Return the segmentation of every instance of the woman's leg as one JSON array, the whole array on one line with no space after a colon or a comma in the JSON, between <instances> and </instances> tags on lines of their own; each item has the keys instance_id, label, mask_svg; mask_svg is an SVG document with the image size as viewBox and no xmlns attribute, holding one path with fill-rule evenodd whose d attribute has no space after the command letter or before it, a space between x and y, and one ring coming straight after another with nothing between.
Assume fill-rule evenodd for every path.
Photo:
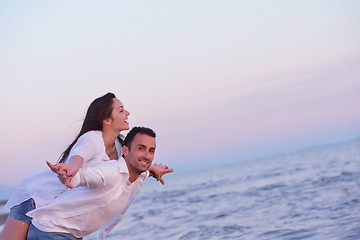
<instances>
[{"instance_id":1,"label":"woman's leg","mask_svg":"<svg viewBox=\"0 0 360 240\"><path fill-rule=\"evenodd\" d=\"M26 223L20 220L9 217L8 218L6 222L0 235L0 240L26 240L27 233L29 228L29 223Z\"/></svg>"},{"instance_id":2,"label":"woman's leg","mask_svg":"<svg viewBox=\"0 0 360 240\"><path fill-rule=\"evenodd\" d=\"M36 208L35 201L31 198L27 200L18 205L14 206L10 209L10 212L6 222L0 235L0 240L26 240L26 238L29 227L31 221L31 217L27 216L26 213Z\"/></svg>"}]
</instances>

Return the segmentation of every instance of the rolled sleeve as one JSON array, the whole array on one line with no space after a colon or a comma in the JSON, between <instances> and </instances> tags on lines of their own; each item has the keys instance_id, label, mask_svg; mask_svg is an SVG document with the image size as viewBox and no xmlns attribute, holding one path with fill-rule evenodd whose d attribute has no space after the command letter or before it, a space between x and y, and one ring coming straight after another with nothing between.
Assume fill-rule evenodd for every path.
<instances>
[{"instance_id":1,"label":"rolled sleeve","mask_svg":"<svg viewBox=\"0 0 360 240\"><path fill-rule=\"evenodd\" d=\"M70 182L73 187L76 187L80 185L80 173L79 175L80 168L79 170L74 176L71 180Z\"/></svg>"},{"instance_id":2,"label":"rolled sleeve","mask_svg":"<svg viewBox=\"0 0 360 240\"><path fill-rule=\"evenodd\" d=\"M76 184L76 186L81 186L91 188L97 188L105 186L115 178L117 174L119 174L117 166L115 160L113 161L104 162L94 165L96 166L85 168L87 169L80 168L78 172L74 177L73 180L74 180L74 184L71 182L73 185Z\"/></svg>"}]
</instances>

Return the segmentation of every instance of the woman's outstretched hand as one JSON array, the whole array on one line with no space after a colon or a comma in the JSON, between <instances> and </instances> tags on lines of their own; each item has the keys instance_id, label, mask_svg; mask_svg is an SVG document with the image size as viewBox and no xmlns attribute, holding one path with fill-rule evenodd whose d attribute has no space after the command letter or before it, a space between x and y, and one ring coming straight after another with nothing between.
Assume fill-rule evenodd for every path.
<instances>
[{"instance_id":1,"label":"woman's outstretched hand","mask_svg":"<svg viewBox=\"0 0 360 240\"><path fill-rule=\"evenodd\" d=\"M165 174L170 173L175 171L173 169L169 169L167 165L158 164L154 164L153 166L152 164L148 170L150 171L150 176L154 177L157 181L160 181L163 186L165 183L164 179L161 177Z\"/></svg>"},{"instance_id":2,"label":"woman's outstretched hand","mask_svg":"<svg viewBox=\"0 0 360 240\"><path fill-rule=\"evenodd\" d=\"M69 182L71 182L71 180L76 173L78 169L75 169L71 167L71 165L64 163L59 163L54 165L47 161L46 162L47 164L52 171L58 175L59 180L69 188L73 188L73 185Z\"/></svg>"}]
</instances>

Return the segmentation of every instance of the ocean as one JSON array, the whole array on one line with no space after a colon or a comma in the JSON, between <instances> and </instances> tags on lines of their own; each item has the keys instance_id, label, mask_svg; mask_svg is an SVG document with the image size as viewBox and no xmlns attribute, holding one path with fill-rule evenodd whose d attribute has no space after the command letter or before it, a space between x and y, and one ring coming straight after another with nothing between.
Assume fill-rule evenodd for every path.
<instances>
[{"instance_id":1,"label":"ocean","mask_svg":"<svg viewBox=\"0 0 360 240\"><path fill-rule=\"evenodd\" d=\"M275 157L249 161L239 161L238 163L201 171L182 173L174 173L165 177L167 185L163 186L151 179L146 182L138 196L122 220L106 239L111 240L124 239L129 240L150 239L179 240L244 239L269 240L279 239L283 240L298 239L333 239L356 240L360 238L360 139L344 143L332 145L317 147ZM86 240L97 239L96 233L85 238Z\"/></svg>"}]
</instances>

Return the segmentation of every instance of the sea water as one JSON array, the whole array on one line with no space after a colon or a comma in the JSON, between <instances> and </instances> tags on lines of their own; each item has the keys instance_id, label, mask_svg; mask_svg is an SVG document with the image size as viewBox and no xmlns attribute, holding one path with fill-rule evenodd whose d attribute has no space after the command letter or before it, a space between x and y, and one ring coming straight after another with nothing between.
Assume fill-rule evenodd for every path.
<instances>
[{"instance_id":1,"label":"sea water","mask_svg":"<svg viewBox=\"0 0 360 240\"><path fill-rule=\"evenodd\" d=\"M123 218L106 239L113 240L121 239L130 240L149 239L147 240L172 239L180 240L243 239L269 240L278 239L327 239L360 239L360 139L345 143L309 149L290 154L265 159L248 161L202 171L183 173L179 174L175 172L166 176L166 185L162 186L152 179L147 180L140 193ZM93 234L85 238L85 240L97 239L97 234Z\"/></svg>"},{"instance_id":2,"label":"sea water","mask_svg":"<svg viewBox=\"0 0 360 240\"><path fill-rule=\"evenodd\" d=\"M254 239L259 240L272 239L327 239L360 239L360 140L341 144L315 148L273 158L244 162L213 169L185 174L179 174L167 175L165 188L150 179L117 227L110 233L107 239L111 240L122 239L130 240L149 239L173 239L186 240L201 239L206 240L215 239ZM91 236L86 239L96 239Z\"/></svg>"}]
</instances>

